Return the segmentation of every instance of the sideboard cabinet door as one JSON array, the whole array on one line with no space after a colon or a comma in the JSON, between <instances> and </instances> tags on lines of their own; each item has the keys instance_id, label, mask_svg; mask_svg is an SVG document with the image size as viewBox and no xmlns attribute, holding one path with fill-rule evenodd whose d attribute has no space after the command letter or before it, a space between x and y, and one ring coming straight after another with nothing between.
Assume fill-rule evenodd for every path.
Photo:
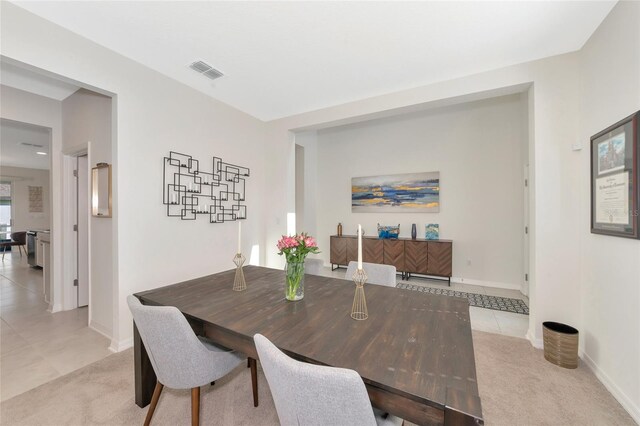
<instances>
[{"instance_id":1,"label":"sideboard cabinet door","mask_svg":"<svg viewBox=\"0 0 640 426\"><path fill-rule=\"evenodd\" d=\"M362 244L363 258L363 262L379 264L383 264L383 240L371 238L363 238Z\"/></svg>"},{"instance_id":2,"label":"sideboard cabinet door","mask_svg":"<svg viewBox=\"0 0 640 426\"><path fill-rule=\"evenodd\" d=\"M353 237L343 237L346 241L346 253L347 257L345 265L348 265L349 262L358 260L358 242L357 238Z\"/></svg>"},{"instance_id":3,"label":"sideboard cabinet door","mask_svg":"<svg viewBox=\"0 0 640 426\"><path fill-rule=\"evenodd\" d=\"M405 271L411 273L422 274L426 274L429 272L428 265L428 242L424 241L405 241Z\"/></svg>"},{"instance_id":4,"label":"sideboard cabinet door","mask_svg":"<svg viewBox=\"0 0 640 426\"><path fill-rule=\"evenodd\" d=\"M347 239L335 236L330 236L330 260L331 264L340 265L347 265Z\"/></svg>"},{"instance_id":5,"label":"sideboard cabinet door","mask_svg":"<svg viewBox=\"0 0 640 426\"><path fill-rule=\"evenodd\" d=\"M398 272L405 271L405 252L404 254L405 241L402 240L386 239L383 242L383 263L386 264L395 266Z\"/></svg>"},{"instance_id":6,"label":"sideboard cabinet door","mask_svg":"<svg viewBox=\"0 0 640 426\"><path fill-rule=\"evenodd\" d=\"M449 242L440 242L428 241L428 270L427 274L431 274L441 276L451 277L452 273L452 244Z\"/></svg>"}]
</instances>

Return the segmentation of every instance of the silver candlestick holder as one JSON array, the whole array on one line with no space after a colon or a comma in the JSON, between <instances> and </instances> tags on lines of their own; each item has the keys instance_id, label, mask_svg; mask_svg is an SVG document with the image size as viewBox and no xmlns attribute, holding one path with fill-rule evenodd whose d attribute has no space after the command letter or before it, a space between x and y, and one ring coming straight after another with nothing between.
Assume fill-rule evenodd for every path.
<instances>
[{"instance_id":1,"label":"silver candlestick holder","mask_svg":"<svg viewBox=\"0 0 640 426\"><path fill-rule=\"evenodd\" d=\"M368 277L363 269L357 269L354 274L352 278L356 285L355 293L351 313L351 317L356 320L366 320L368 317L368 312L364 290L363 286L366 281Z\"/></svg>"},{"instance_id":2,"label":"silver candlestick holder","mask_svg":"<svg viewBox=\"0 0 640 426\"><path fill-rule=\"evenodd\" d=\"M243 272L243 265L246 259L241 253L238 253L234 256L233 261L236 266L236 271L234 280L233 291L242 291L246 290L246 283Z\"/></svg>"}]
</instances>

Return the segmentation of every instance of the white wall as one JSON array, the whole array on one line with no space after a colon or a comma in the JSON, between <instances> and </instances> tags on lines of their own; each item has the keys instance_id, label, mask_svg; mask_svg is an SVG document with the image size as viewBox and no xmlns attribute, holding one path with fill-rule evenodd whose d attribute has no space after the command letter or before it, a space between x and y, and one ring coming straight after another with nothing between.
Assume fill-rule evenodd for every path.
<instances>
[{"instance_id":1,"label":"white wall","mask_svg":"<svg viewBox=\"0 0 640 426\"><path fill-rule=\"evenodd\" d=\"M61 102L5 86L0 86L0 114L2 118L33 124L51 129L51 168L49 172L50 194L50 220L52 255L51 271L52 281L56 283L62 283L62 270L61 263L62 243L60 235L61 229L61 176L60 171L62 163L61 151L62 137ZM55 304L49 308L54 312L62 309L62 291L61 286L54 286L51 300ZM2 47L4 52L5 39L4 35L5 3L2 3Z\"/></svg>"},{"instance_id":2,"label":"white wall","mask_svg":"<svg viewBox=\"0 0 640 426\"><path fill-rule=\"evenodd\" d=\"M63 149L65 153L88 151L89 166L92 167L101 162L113 164L112 125L112 98L82 88L62 101ZM113 254L114 227L112 218L100 218L91 216L89 223L90 242L89 253L89 266L91 289L89 326L108 336L113 336L113 303L114 293L113 266L114 262ZM88 204L83 210L85 214L90 214Z\"/></svg>"},{"instance_id":3,"label":"white wall","mask_svg":"<svg viewBox=\"0 0 640 426\"><path fill-rule=\"evenodd\" d=\"M13 224L12 231L43 230L50 229L50 205L49 200L50 194L49 185L50 171L46 170L17 167L2 166L0 169L0 175L4 181L5 177L12 182L12 214ZM43 213L38 213L29 212L29 186L41 186L43 190Z\"/></svg>"},{"instance_id":4,"label":"white wall","mask_svg":"<svg viewBox=\"0 0 640 426\"><path fill-rule=\"evenodd\" d=\"M2 55L69 78L81 86L115 94L114 165L115 202L113 224L117 237L113 242L113 279L118 293L114 296L114 322L112 348L118 350L131 344L132 324L125 298L132 293L232 268L237 228L236 223L210 224L202 220L186 221L166 216L166 208L162 204L162 159L172 150L190 154L206 163L214 155L250 168L251 172L247 187L248 218L243 224L243 246L247 248L260 244L261 253L265 253L264 243L263 199L267 197L267 178L264 166L269 160L264 144L265 134L264 123L207 96L6 2L2 2ZM269 193L280 189L270 188Z\"/></svg>"},{"instance_id":5,"label":"white wall","mask_svg":"<svg viewBox=\"0 0 640 426\"><path fill-rule=\"evenodd\" d=\"M590 137L600 131L640 109L640 2L619 2L581 51L581 104L579 140L583 146L580 156L580 196L581 286L579 294L582 300L581 319L581 348L584 352L583 358L596 369L599 377L632 415L636 422L640 423L640 241L590 233Z\"/></svg>"},{"instance_id":6,"label":"white wall","mask_svg":"<svg viewBox=\"0 0 640 426\"><path fill-rule=\"evenodd\" d=\"M400 236L410 237L411 224L416 222L419 237L424 239L425 223L440 224L440 238L453 240L453 277L464 282L519 289L523 278L523 199L522 178L526 144L522 140L526 126L522 112L527 97L516 94L496 98L318 131L317 145L318 155L317 197L318 237L325 262L329 262L329 236L335 234L337 222L342 222L345 234L354 234L358 223L362 224L366 235L377 235L377 223L384 225L400 224ZM440 171L440 213L351 213L351 178L355 177Z\"/></svg>"}]
</instances>

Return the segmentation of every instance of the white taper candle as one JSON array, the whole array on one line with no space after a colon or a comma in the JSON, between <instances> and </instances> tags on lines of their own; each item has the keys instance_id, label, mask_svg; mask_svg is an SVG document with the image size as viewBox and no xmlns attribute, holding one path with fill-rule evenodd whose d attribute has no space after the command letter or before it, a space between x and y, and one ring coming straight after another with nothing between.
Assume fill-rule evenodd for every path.
<instances>
[{"instance_id":1,"label":"white taper candle","mask_svg":"<svg viewBox=\"0 0 640 426\"><path fill-rule=\"evenodd\" d=\"M362 231L360 223L358 226L358 269L362 270Z\"/></svg>"},{"instance_id":2,"label":"white taper candle","mask_svg":"<svg viewBox=\"0 0 640 426\"><path fill-rule=\"evenodd\" d=\"M241 253L241 221L238 221L238 249L237 253Z\"/></svg>"}]
</instances>

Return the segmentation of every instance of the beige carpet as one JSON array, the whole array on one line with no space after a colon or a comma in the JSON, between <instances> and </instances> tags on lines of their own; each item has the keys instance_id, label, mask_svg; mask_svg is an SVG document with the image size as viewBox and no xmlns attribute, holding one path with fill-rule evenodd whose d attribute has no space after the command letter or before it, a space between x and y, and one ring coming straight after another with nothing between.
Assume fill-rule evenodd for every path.
<instances>
[{"instance_id":1,"label":"beige carpet","mask_svg":"<svg viewBox=\"0 0 640 426\"><path fill-rule=\"evenodd\" d=\"M488 425L635 425L630 417L584 365L575 370L568 370L557 367L545 361L540 350L533 349L527 340L474 331L478 379L485 418ZM147 409L140 409L133 403L133 352L129 350L111 356L4 402L0 406L0 424L6 425L142 425ZM264 376L259 374L260 407L254 408L252 404L249 370L244 365L212 387L204 387L202 391L201 424L220 425L277 425L277 416ZM165 388L154 417L154 425L190 424L190 391L174 391Z\"/></svg>"}]
</instances>

